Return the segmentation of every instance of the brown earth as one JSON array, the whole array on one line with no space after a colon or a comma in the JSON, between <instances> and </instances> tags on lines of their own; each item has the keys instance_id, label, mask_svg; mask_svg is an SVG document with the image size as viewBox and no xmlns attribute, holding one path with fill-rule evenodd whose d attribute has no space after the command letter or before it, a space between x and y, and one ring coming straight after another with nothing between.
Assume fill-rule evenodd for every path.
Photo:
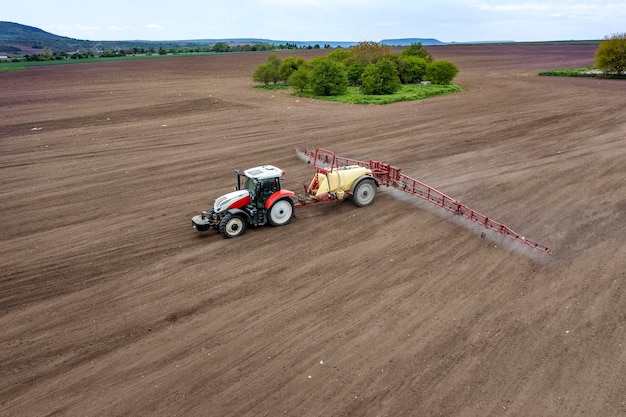
<instances>
[{"instance_id":1,"label":"brown earth","mask_svg":"<svg viewBox=\"0 0 626 417\"><path fill-rule=\"evenodd\" d=\"M254 89L250 75L268 54L239 54L39 67L0 75L1 217L0 262L0 415L4 416L626 416L626 86L624 81L536 76L540 70L592 65L595 45L484 45L429 47L436 58L451 60L461 69L456 81L466 91L425 101L366 106L331 103ZM385 160L475 209L552 248L552 257L480 234L383 189L373 206L357 209L350 201L301 208L287 227L248 229L242 237L228 241L215 232L194 233L189 219L235 185L234 169L269 163L287 169L286 185L309 181L314 171L294 154L294 146L329 148L348 158ZM325 51L301 51L306 59Z\"/></svg>"}]
</instances>

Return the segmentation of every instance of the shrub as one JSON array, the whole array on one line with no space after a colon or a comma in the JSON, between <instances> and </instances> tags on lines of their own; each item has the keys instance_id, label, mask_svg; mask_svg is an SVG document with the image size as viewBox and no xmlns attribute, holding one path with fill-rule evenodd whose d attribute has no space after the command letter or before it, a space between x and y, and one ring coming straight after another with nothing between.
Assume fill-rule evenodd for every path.
<instances>
[{"instance_id":1,"label":"shrub","mask_svg":"<svg viewBox=\"0 0 626 417\"><path fill-rule=\"evenodd\" d=\"M363 94L374 95L392 94L401 87L401 83L398 74L396 65L389 59L383 59L375 64L368 65L364 70L361 79L361 90Z\"/></svg>"},{"instance_id":2,"label":"shrub","mask_svg":"<svg viewBox=\"0 0 626 417\"><path fill-rule=\"evenodd\" d=\"M260 82L264 83L266 85L271 82L276 84L280 78L279 77L279 69L282 63L282 62L278 56L272 53L264 64L259 65L253 74L253 81Z\"/></svg>"},{"instance_id":3,"label":"shrub","mask_svg":"<svg viewBox=\"0 0 626 417\"><path fill-rule=\"evenodd\" d=\"M288 84L296 88L301 92L305 90L309 84L310 80L310 71L303 66L293 71L288 80Z\"/></svg>"},{"instance_id":4,"label":"shrub","mask_svg":"<svg viewBox=\"0 0 626 417\"><path fill-rule=\"evenodd\" d=\"M355 62L348 66L346 70L347 72L348 82L350 86L361 86L361 77L365 68L365 66L359 63Z\"/></svg>"},{"instance_id":5,"label":"shrub","mask_svg":"<svg viewBox=\"0 0 626 417\"><path fill-rule=\"evenodd\" d=\"M371 41L358 42L359 43L351 48L350 58L353 62L357 62L366 65L375 63L391 54L391 50L390 47Z\"/></svg>"},{"instance_id":6,"label":"shrub","mask_svg":"<svg viewBox=\"0 0 626 417\"><path fill-rule=\"evenodd\" d=\"M413 84L418 83L422 81L425 75L428 62L423 58L416 56L409 55L401 58L402 65L399 74L402 84Z\"/></svg>"},{"instance_id":7,"label":"shrub","mask_svg":"<svg viewBox=\"0 0 626 417\"><path fill-rule=\"evenodd\" d=\"M426 68L424 79L431 81L433 84L444 85L450 84L459 71L457 67L451 62L441 60L443 61L436 61L429 64Z\"/></svg>"},{"instance_id":8,"label":"shrub","mask_svg":"<svg viewBox=\"0 0 626 417\"><path fill-rule=\"evenodd\" d=\"M330 96L343 94L347 91L348 81L345 67L340 63L331 59L323 59L316 62L311 75L311 86L314 94L320 96Z\"/></svg>"},{"instance_id":9,"label":"shrub","mask_svg":"<svg viewBox=\"0 0 626 417\"><path fill-rule=\"evenodd\" d=\"M595 54L595 67L600 70L609 75L620 75L626 71L626 33L618 33L606 38L600 42Z\"/></svg>"},{"instance_id":10,"label":"shrub","mask_svg":"<svg viewBox=\"0 0 626 417\"><path fill-rule=\"evenodd\" d=\"M305 64L305 60L301 57L287 57L281 64L278 69L278 79L280 80L287 81L292 74L292 73Z\"/></svg>"},{"instance_id":11,"label":"shrub","mask_svg":"<svg viewBox=\"0 0 626 417\"><path fill-rule=\"evenodd\" d=\"M230 47L228 43L226 42L216 42L212 47L212 51L218 53L223 53L228 52L230 51Z\"/></svg>"},{"instance_id":12,"label":"shrub","mask_svg":"<svg viewBox=\"0 0 626 417\"><path fill-rule=\"evenodd\" d=\"M433 58L431 54L427 50L423 48L422 44L418 42L412 44L406 48L400 53L403 57L407 57L412 56L419 57L424 59L428 62L432 62Z\"/></svg>"},{"instance_id":13,"label":"shrub","mask_svg":"<svg viewBox=\"0 0 626 417\"><path fill-rule=\"evenodd\" d=\"M267 62L263 64L259 65L253 74L253 81L260 82L264 83L266 85L271 82L276 83L278 79L278 75L275 67Z\"/></svg>"},{"instance_id":14,"label":"shrub","mask_svg":"<svg viewBox=\"0 0 626 417\"><path fill-rule=\"evenodd\" d=\"M351 55L350 51L346 49L336 49L326 56L330 59L332 59L342 63Z\"/></svg>"},{"instance_id":15,"label":"shrub","mask_svg":"<svg viewBox=\"0 0 626 417\"><path fill-rule=\"evenodd\" d=\"M310 70L312 70L319 64L326 61L328 57L322 56L319 57L316 57L306 61L306 67Z\"/></svg>"},{"instance_id":16,"label":"shrub","mask_svg":"<svg viewBox=\"0 0 626 417\"><path fill-rule=\"evenodd\" d=\"M268 58L267 63L275 67L275 68L277 72L282 63L281 59L276 55L274 54L270 54Z\"/></svg>"}]
</instances>

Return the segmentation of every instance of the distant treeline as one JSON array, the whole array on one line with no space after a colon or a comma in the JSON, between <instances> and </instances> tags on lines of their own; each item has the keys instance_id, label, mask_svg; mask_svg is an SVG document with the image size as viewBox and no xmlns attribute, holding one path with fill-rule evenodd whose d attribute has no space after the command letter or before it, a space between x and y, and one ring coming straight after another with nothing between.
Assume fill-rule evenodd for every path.
<instances>
[{"instance_id":1,"label":"distant treeline","mask_svg":"<svg viewBox=\"0 0 626 417\"><path fill-rule=\"evenodd\" d=\"M320 45L312 45L304 47L299 47L295 44L286 43L281 45L267 44L230 44L226 42L218 42L212 45L189 47L175 47L165 48L161 47L157 48L151 47L147 48L138 46L127 48L98 51L66 52L54 52L48 47L41 49L41 53L26 54L21 57L14 57L12 61L49 61L56 60L77 59L119 57L134 55L167 55L211 53L228 53L303 49L322 49ZM331 45L324 45L323 48L331 48ZM38 46L32 46L33 49L38 49Z\"/></svg>"}]
</instances>

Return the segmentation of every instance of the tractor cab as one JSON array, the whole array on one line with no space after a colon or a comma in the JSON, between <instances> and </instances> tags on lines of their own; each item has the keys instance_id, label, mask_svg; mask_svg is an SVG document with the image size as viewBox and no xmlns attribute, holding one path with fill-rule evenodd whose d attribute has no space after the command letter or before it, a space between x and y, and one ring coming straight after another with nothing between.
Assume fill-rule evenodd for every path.
<instances>
[{"instance_id":1,"label":"tractor cab","mask_svg":"<svg viewBox=\"0 0 626 417\"><path fill-rule=\"evenodd\" d=\"M248 191L252 205L257 208L264 208L268 198L273 194L280 190L280 178L284 172L280 169L271 165L264 165L245 170L242 174L239 170L235 170L238 178L237 183L237 190L244 190Z\"/></svg>"}]
</instances>

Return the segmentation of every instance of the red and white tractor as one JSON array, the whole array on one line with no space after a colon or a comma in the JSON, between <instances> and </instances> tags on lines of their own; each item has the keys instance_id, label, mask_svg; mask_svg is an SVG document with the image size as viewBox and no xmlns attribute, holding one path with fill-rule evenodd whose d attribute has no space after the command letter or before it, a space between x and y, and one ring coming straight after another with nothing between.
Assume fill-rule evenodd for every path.
<instances>
[{"instance_id":1,"label":"red and white tractor","mask_svg":"<svg viewBox=\"0 0 626 417\"><path fill-rule=\"evenodd\" d=\"M260 226L268 223L273 226L280 226L288 224L292 220L294 209L294 203L292 199L297 197L293 191L282 189L280 183L283 171L273 165L264 165L248 169L242 172L235 170L237 177L237 185L234 191L217 198L212 209L192 218L192 227L198 231L206 231L212 228L218 229L225 238L237 237L243 233L247 225Z\"/></svg>"},{"instance_id":2,"label":"red and white tractor","mask_svg":"<svg viewBox=\"0 0 626 417\"><path fill-rule=\"evenodd\" d=\"M217 198L212 209L192 217L192 225L195 230L203 232L212 228L218 230L226 238L232 238L241 235L247 226L260 226L265 225L280 226L288 224L294 216L294 209L316 203L342 200L346 197L351 198L357 206L362 207L373 203L379 185L370 168L356 165L347 165L337 166L334 153L321 149L317 149L313 158L308 158L309 162L313 162L316 173L309 186L303 188L303 194L296 195L295 192L281 188L281 181L284 171L272 165L264 165L248 169L244 171L235 170L237 177L237 185L234 191Z\"/></svg>"}]
</instances>

